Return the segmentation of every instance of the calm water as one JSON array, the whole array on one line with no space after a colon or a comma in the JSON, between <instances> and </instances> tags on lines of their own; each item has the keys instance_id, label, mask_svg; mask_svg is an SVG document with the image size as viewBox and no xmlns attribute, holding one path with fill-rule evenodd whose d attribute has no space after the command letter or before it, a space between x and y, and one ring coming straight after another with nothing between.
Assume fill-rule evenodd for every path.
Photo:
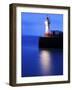
<instances>
[{"instance_id":1,"label":"calm water","mask_svg":"<svg viewBox=\"0 0 72 90\"><path fill-rule=\"evenodd\" d=\"M59 49L45 50L40 50L38 45L39 43L39 37L29 36L23 36L22 39L22 74L21 72L22 77L26 77L37 76L41 76L56 75L62 75L63 73L63 51Z\"/></svg>"}]
</instances>

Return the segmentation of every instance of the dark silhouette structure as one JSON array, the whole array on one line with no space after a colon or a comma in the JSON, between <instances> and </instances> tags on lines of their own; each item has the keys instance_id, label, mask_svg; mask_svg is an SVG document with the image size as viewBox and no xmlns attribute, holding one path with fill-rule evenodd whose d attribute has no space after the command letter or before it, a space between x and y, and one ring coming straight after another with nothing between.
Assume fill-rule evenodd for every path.
<instances>
[{"instance_id":1,"label":"dark silhouette structure","mask_svg":"<svg viewBox=\"0 0 72 90\"><path fill-rule=\"evenodd\" d=\"M39 40L39 48L43 49L42 48L48 49L51 48L57 48L62 49L63 47L63 32L59 31L53 31L51 32L52 34L50 36L46 37L40 37Z\"/></svg>"}]
</instances>

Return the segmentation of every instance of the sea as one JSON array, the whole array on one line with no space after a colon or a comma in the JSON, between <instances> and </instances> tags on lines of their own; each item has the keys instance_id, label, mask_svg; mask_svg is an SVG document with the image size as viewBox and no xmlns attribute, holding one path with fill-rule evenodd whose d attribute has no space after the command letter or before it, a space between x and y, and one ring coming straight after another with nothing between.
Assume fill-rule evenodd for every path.
<instances>
[{"instance_id":1,"label":"sea","mask_svg":"<svg viewBox=\"0 0 72 90\"><path fill-rule=\"evenodd\" d=\"M39 46L39 38L41 37L37 36L22 36L21 47L21 54L22 52L21 57L21 76L24 77L28 77L43 76L52 76L59 75L63 75L63 50L57 48L47 49L48 50L44 49L40 49Z\"/></svg>"}]
</instances>

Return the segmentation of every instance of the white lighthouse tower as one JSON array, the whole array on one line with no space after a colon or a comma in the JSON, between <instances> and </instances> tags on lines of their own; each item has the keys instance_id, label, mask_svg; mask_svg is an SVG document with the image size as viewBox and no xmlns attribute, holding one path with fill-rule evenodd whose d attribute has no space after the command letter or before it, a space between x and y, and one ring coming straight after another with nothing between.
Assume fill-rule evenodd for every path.
<instances>
[{"instance_id":1,"label":"white lighthouse tower","mask_svg":"<svg viewBox=\"0 0 72 90\"><path fill-rule=\"evenodd\" d=\"M47 17L45 21L45 35L46 37L51 35L50 28L50 21L48 17Z\"/></svg>"}]
</instances>

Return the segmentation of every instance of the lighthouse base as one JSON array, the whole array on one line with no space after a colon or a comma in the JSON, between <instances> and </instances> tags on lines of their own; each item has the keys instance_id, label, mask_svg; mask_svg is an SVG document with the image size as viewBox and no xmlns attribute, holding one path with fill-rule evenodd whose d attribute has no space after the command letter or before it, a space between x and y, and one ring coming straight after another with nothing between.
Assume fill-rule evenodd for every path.
<instances>
[{"instance_id":1,"label":"lighthouse base","mask_svg":"<svg viewBox=\"0 0 72 90\"><path fill-rule=\"evenodd\" d=\"M63 47L63 37L61 36L55 36L51 37L40 37L39 40L39 48L43 48L47 49L52 48L58 48L62 49Z\"/></svg>"}]
</instances>

